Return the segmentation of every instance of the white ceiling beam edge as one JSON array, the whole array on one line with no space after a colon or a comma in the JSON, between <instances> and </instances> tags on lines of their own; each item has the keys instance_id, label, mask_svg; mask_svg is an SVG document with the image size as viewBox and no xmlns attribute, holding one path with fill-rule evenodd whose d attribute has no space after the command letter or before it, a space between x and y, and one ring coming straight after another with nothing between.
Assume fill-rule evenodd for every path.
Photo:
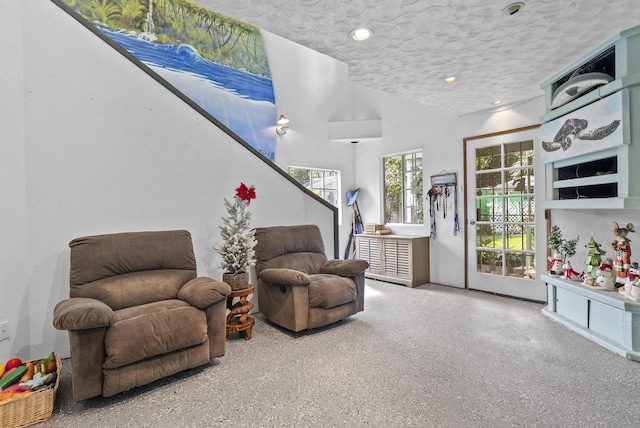
<instances>
[{"instance_id":1,"label":"white ceiling beam edge","mask_svg":"<svg viewBox=\"0 0 640 428\"><path fill-rule=\"evenodd\" d=\"M382 137L382 119L371 119L369 120L330 121L328 123L328 133L330 141L349 142L360 142L364 140L378 138Z\"/></svg>"}]
</instances>

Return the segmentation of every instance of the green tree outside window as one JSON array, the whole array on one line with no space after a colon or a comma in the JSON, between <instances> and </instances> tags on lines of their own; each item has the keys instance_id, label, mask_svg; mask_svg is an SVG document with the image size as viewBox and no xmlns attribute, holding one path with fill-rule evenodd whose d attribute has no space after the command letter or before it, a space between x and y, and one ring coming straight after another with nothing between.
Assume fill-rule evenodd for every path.
<instances>
[{"instance_id":1,"label":"green tree outside window","mask_svg":"<svg viewBox=\"0 0 640 428\"><path fill-rule=\"evenodd\" d=\"M424 213L423 206L423 185L422 152L414 152L406 154L387 157L383 158L384 192L384 223L423 224Z\"/></svg>"}]
</instances>

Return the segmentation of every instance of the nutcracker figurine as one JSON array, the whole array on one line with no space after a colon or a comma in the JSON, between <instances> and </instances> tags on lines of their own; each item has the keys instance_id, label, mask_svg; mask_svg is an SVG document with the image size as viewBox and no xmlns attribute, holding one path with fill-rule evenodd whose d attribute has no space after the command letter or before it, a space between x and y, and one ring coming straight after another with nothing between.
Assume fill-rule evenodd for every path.
<instances>
[{"instance_id":1,"label":"nutcracker figurine","mask_svg":"<svg viewBox=\"0 0 640 428\"><path fill-rule=\"evenodd\" d=\"M619 227L618 223L614 222L612 228L615 238L616 238L612 244L613 256L614 256L613 265L613 270L614 270L617 282L624 283L630 266L631 252L630 241L627 237L628 233L635 232L634 225L630 223L625 227Z\"/></svg>"}]
</instances>

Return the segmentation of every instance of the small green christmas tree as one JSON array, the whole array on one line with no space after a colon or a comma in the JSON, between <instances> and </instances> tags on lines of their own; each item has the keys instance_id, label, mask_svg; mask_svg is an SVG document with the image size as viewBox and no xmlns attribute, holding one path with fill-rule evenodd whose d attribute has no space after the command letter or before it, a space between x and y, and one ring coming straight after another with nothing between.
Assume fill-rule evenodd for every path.
<instances>
[{"instance_id":1,"label":"small green christmas tree","mask_svg":"<svg viewBox=\"0 0 640 428\"><path fill-rule=\"evenodd\" d=\"M596 272L598 268L602 262L602 257L607 251L602 250L600 245L595 241L592 232L589 243L585 246L588 250L587 258L585 262L586 268L586 272L593 278L597 278Z\"/></svg>"},{"instance_id":2,"label":"small green christmas tree","mask_svg":"<svg viewBox=\"0 0 640 428\"><path fill-rule=\"evenodd\" d=\"M255 191L253 186L248 187L242 183L236 190L235 203L231 203L225 197L224 202L229 216L222 218L223 224L219 227L223 241L219 248L216 248L216 252L222 256L222 261L221 266L225 273L248 273L248 268L255 264L255 253L254 248L257 243L254 236L255 231L250 228L251 213L246 210L251 200L255 198Z\"/></svg>"}]
</instances>

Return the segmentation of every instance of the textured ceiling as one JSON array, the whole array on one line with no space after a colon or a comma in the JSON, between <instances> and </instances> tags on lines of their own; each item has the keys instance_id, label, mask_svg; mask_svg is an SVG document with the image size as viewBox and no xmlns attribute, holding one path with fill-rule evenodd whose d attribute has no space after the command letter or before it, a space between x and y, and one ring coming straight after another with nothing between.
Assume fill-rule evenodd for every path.
<instances>
[{"instance_id":1,"label":"textured ceiling","mask_svg":"<svg viewBox=\"0 0 640 428\"><path fill-rule=\"evenodd\" d=\"M640 24L640 0L524 0L525 6L516 14L509 16L501 11L516 0L221 0L196 0L201 6L248 23L347 63L351 80L365 86L386 92L459 115L490 109L492 101L499 99L507 106L542 95L541 82L621 31ZM367 26L374 31L373 37L364 42L353 41L347 34L357 26ZM451 75L459 76L459 81L453 84L443 84L442 79Z\"/></svg>"}]
</instances>

